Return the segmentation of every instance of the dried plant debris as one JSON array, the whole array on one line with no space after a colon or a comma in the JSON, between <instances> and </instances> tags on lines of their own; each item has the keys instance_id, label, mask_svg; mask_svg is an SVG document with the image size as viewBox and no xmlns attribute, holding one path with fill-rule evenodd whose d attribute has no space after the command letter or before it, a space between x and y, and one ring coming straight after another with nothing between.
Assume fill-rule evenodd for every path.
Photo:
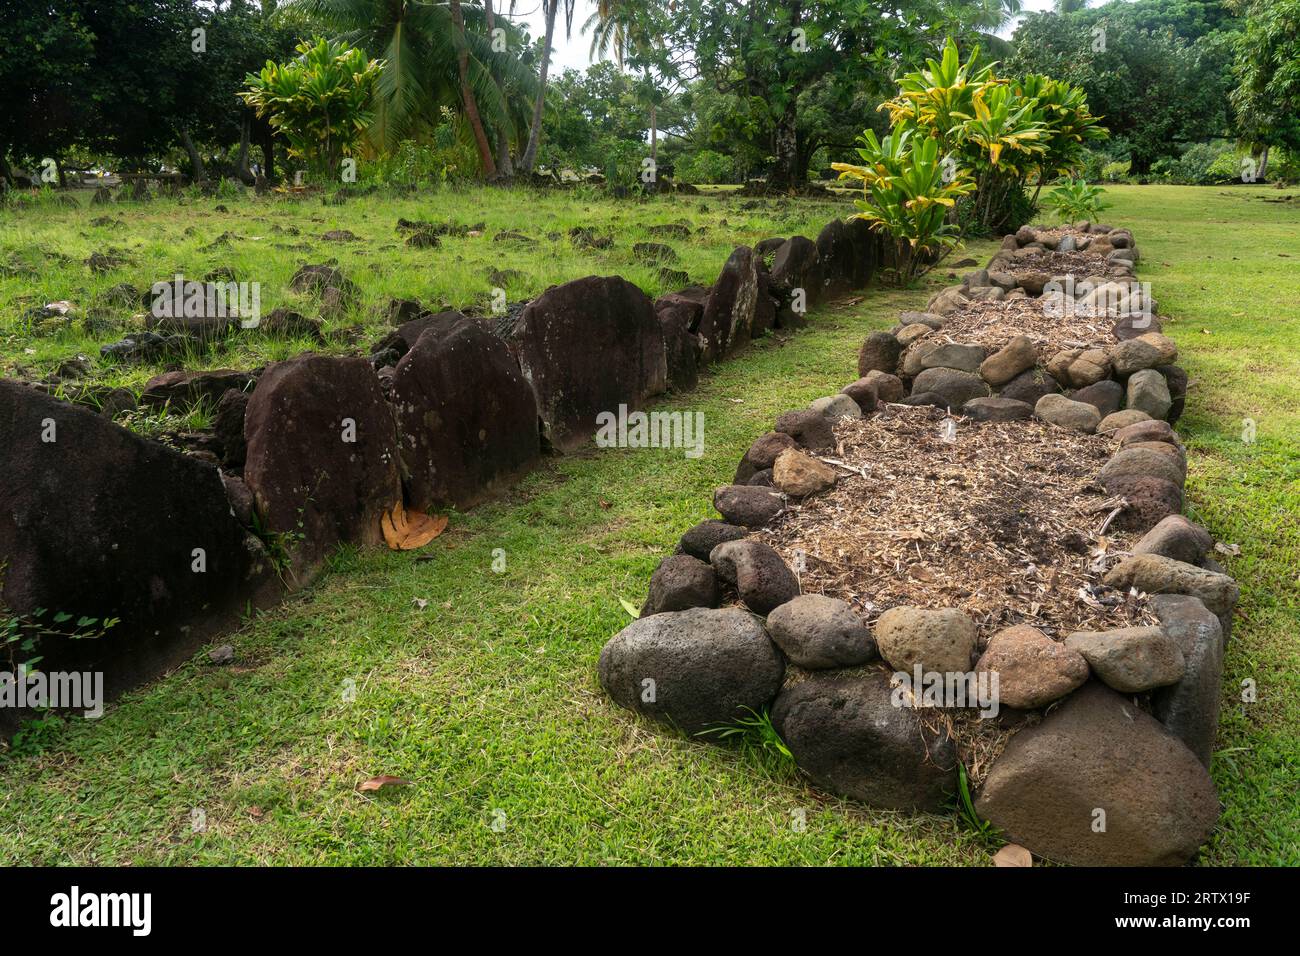
<instances>
[{"instance_id":1,"label":"dried plant debris","mask_svg":"<svg viewBox=\"0 0 1300 956\"><path fill-rule=\"evenodd\" d=\"M1003 347L1013 338L1022 335L1033 341L1042 364L1063 349L1113 346L1116 342L1113 330L1115 322L1114 317L1085 315L1081 311L1057 307L1056 314L1049 314L1043 299L1024 298L984 303L971 303L969 307L946 315L944 327L921 341L949 341L972 345L983 345L992 352Z\"/></svg>"},{"instance_id":2,"label":"dried plant debris","mask_svg":"<svg viewBox=\"0 0 1300 956\"><path fill-rule=\"evenodd\" d=\"M1043 272L1052 275L1072 274L1078 277L1106 275L1118 271L1111 268L1104 255L1085 251L1067 251L1021 249L1016 256L1011 271L1018 273L1033 272Z\"/></svg>"},{"instance_id":3,"label":"dried plant debris","mask_svg":"<svg viewBox=\"0 0 1300 956\"><path fill-rule=\"evenodd\" d=\"M802 592L826 594L849 602L872 624L889 608L900 605L960 608L976 622L980 652L994 633L1015 624L1030 624L1057 641L1078 630L1097 630L1157 623L1146 599L1101 586L1102 573L1136 542L1130 534L1103 535L1100 530L1114 503L1093 481L1111 452L1106 437L1068 434L1042 422L988 423L957 421L954 441L949 418L937 408L889 406L874 417L837 423L834 461L844 475L832 490L791 509L760 536L801 572ZM1012 735L1041 719L1038 713L1001 710L995 719L982 718L978 710L925 708L916 711L925 727L949 733L974 786L979 784Z\"/></svg>"},{"instance_id":4,"label":"dried plant debris","mask_svg":"<svg viewBox=\"0 0 1300 956\"><path fill-rule=\"evenodd\" d=\"M1145 603L1099 585L1112 557L1134 543L1124 534L1104 537L1099 533L1112 504L1093 479L1110 455L1105 437L1067 434L1042 422L990 423L958 421L953 442L946 440L945 415L937 409L892 406L872 418L839 422L835 459L846 473L834 489L789 511L761 536L794 567L801 567L804 593L824 593L850 602L871 622L893 605L960 608L978 623L981 648L995 631L1024 622L1059 640L1072 631L1106 629L1154 622Z\"/></svg>"}]
</instances>

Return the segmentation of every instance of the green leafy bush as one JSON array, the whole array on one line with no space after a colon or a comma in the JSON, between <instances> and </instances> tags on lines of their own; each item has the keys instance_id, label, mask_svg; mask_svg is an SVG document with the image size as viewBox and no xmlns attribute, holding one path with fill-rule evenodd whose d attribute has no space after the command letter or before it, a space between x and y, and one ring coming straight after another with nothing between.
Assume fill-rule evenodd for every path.
<instances>
[{"instance_id":1,"label":"green leafy bush","mask_svg":"<svg viewBox=\"0 0 1300 956\"><path fill-rule=\"evenodd\" d=\"M922 264L935 262L941 252L956 245L959 239L956 225L947 219L958 199L973 192L976 185L967 171L940 162L938 141L909 129L896 129L881 141L871 129L860 137L863 146L857 150L865 165L833 164L841 179L862 182L863 198L854 202L860 211L856 217L869 222L875 231L884 233L893 239L898 281L907 283L917 276Z\"/></svg>"},{"instance_id":2,"label":"green leafy bush","mask_svg":"<svg viewBox=\"0 0 1300 956\"><path fill-rule=\"evenodd\" d=\"M1047 194L1044 199L1046 205L1058 215L1062 222L1078 222L1086 220L1096 220L1100 212L1109 206L1101 200L1103 191L1101 187L1089 185L1085 180L1076 180L1071 178L1060 182L1057 187Z\"/></svg>"},{"instance_id":3,"label":"green leafy bush","mask_svg":"<svg viewBox=\"0 0 1300 956\"><path fill-rule=\"evenodd\" d=\"M472 144L462 139L455 127L457 123L449 121L435 128L431 142L422 142L410 139L401 141L394 150L360 164L358 181L363 184L372 184L380 186L439 184L473 177L478 169L478 159Z\"/></svg>"},{"instance_id":4,"label":"green leafy bush","mask_svg":"<svg viewBox=\"0 0 1300 956\"><path fill-rule=\"evenodd\" d=\"M1225 140L1190 145L1178 158L1165 158L1152 165L1152 175L1159 180L1176 184L1195 185L1222 184L1240 180L1242 155L1235 146Z\"/></svg>"},{"instance_id":5,"label":"green leafy bush","mask_svg":"<svg viewBox=\"0 0 1300 956\"><path fill-rule=\"evenodd\" d=\"M677 178L681 182L700 184L730 183L735 179L733 158L711 150L702 150L696 153L684 156L676 162Z\"/></svg>"},{"instance_id":6,"label":"green leafy bush","mask_svg":"<svg viewBox=\"0 0 1300 956\"><path fill-rule=\"evenodd\" d=\"M977 234L992 234L1017 228L1031 217L1035 195L1027 200L1029 183L1036 178L1038 185L1058 175L1076 172L1086 160L1086 142L1104 139L1108 133L1091 113L1082 89L1037 73L1014 79L996 74L992 63L982 64L977 46L963 63L954 40L947 39L940 60L928 59L924 69L903 74L898 95L882 104L895 129L911 129L938 141L944 154L970 173L976 187L972 196L963 201L962 221Z\"/></svg>"},{"instance_id":7,"label":"green leafy bush","mask_svg":"<svg viewBox=\"0 0 1300 956\"><path fill-rule=\"evenodd\" d=\"M312 41L301 41L296 47L299 57L282 65L268 61L259 74L250 74L244 79L248 89L237 94L289 141L289 155L305 159L313 169L321 171L333 182L340 157L352 155L371 119L370 104L375 82L384 65L383 61L366 59L365 53L340 41L317 38Z\"/></svg>"},{"instance_id":8,"label":"green leafy bush","mask_svg":"<svg viewBox=\"0 0 1300 956\"><path fill-rule=\"evenodd\" d=\"M1100 178L1107 182L1119 182L1124 180L1129 176L1131 169L1131 161L1127 160L1115 161L1106 163L1100 170Z\"/></svg>"}]
</instances>

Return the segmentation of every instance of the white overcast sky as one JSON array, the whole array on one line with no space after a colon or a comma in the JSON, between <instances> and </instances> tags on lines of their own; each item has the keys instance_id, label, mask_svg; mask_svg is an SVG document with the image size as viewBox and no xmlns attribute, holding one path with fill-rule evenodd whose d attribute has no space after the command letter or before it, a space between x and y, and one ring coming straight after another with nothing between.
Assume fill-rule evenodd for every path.
<instances>
[{"instance_id":1,"label":"white overcast sky","mask_svg":"<svg viewBox=\"0 0 1300 956\"><path fill-rule=\"evenodd\" d=\"M559 71L570 67L584 72L590 64L590 34L582 34L582 26L595 8L595 0L578 0L574 14L572 37L565 39L563 27L563 12L557 20L555 47L552 64ZM539 38L544 35L545 21L541 11L541 0L517 0L515 7L515 19L527 24L533 36ZM1039 11L1049 9L1052 5L1052 0L1021 0L1024 11ZM510 0L496 0L497 11L503 14L509 12ZM1008 29L1001 31L1006 37L1015 29L1012 24Z\"/></svg>"}]
</instances>

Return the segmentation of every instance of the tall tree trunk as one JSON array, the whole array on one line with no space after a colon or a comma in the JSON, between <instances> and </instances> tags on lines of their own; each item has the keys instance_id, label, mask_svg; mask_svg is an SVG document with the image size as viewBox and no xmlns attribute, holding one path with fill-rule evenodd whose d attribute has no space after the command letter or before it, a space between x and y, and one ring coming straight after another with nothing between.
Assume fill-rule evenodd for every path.
<instances>
[{"instance_id":1,"label":"tall tree trunk","mask_svg":"<svg viewBox=\"0 0 1300 956\"><path fill-rule=\"evenodd\" d=\"M511 153L511 145L507 131L503 127L497 130L497 154L498 178L502 180L513 180L516 173Z\"/></svg>"},{"instance_id":2,"label":"tall tree trunk","mask_svg":"<svg viewBox=\"0 0 1300 956\"><path fill-rule=\"evenodd\" d=\"M791 64L793 57L802 55L793 49L795 38L794 31L801 26L801 2L795 0L790 5L790 34L782 39L785 63L781 71L781 77L786 88L786 100L774 132L774 143L775 163L768 181L770 187L789 189L799 185L804 176L805 170L800 168L797 125L797 94L791 82Z\"/></svg>"},{"instance_id":3,"label":"tall tree trunk","mask_svg":"<svg viewBox=\"0 0 1300 956\"><path fill-rule=\"evenodd\" d=\"M275 168L274 130L265 119L257 118L257 140L262 153L264 169L262 173L268 183L276 182Z\"/></svg>"},{"instance_id":4,"label":"tall tree trunk","mask_svg":"<svg viewBox=\"0 0 1300 956\"><path fill-rule=\"evenodd\" d=\"M540 140L544 102L547 87L549 63L553 42L555 22L560 0L543 0L546 4L546 27L542 60L540 68L539 87L534 106L532 121L528 143L521 164L525 174L531 174L534 168Z\"/></svg>"},{"instance_id":5,"label":"tall tree trunk","mask_svg":"<svg viewBox=\"0 0 1300 956\"><path fill-rule=\"evenodd\" d=\"M499 178L503 180L513 180L515 172L510 150L510 139L504 123L497 130L497 154L496 158ZM496 21L492 0L484 0L486 23L490 36L495 29ZM508 112L508 106L505 87L500 87L503 101Z\"/></svg>"},{"instance_id":6,"label":"tall tree trunk","mask_svg":"<svg viewBox=\"0 0 1300 956\"><path fill-rule=\"evenodd\" d=\"M202 158L187 129L181 129L179 139L189 158L193 169L194 183L200 184L206 181L206 172Z\"/></svg>"},{"instance_id":7,"label":"tall tree trunk","mask_svg":"<svg viewBox=\"0 0 1300 956\"><path fill-rule=\"evenodd\" d=\"M651 102L650 109L651 137L651 155L652 163L657 164L657 108L655 104Z\"/></svg>"},{"instance_id":8,"label":"tall tree trunk","mask_svg":"<svg viewBox=\"0 0 1300 956\"><path fill-rule=\"evenodd\" d=\"M497 174L497 169L469 79L469 60L463 15L459 0L451 0L450 5L458 52L458 65L460 85L467 116L474 134L484 177L492 180Z\"/></svg>"},{"instance_id":9,"label":"tall tree trunk","mask_svg":"<svg viewBox=\"0 0 1300 956\"><path fill-rule=\"evenodd\" d=\"M799 167L799 155L797 129L797 109L793 95L790 96L778 120L774 135L775 164L769 179L770 186L786 189L792 188L799 184L803 172Z\"/></svg>"},{"instance_id":10,"label":"tall tree trunk","mask_svg":"<svg viewBox=\"0 0 1300 956\"><path fill-rule=\"evenodd\" d=\"M1270 148L1265 145L1262 150L1256 176L1257 176L1257 181L1261 182L1265 181L1269 162L1269 154Z\"/></svg>"},{"instance_id":11,"label":"tall tree trunk","mask_svg":"<svg viewBox=\"0 0 1300 956\"><path fill-rule=\"evenodd\" d=\"M249 167L248 158L250 142L251 122L248 111L244 110L241 119L241 129L239 150L235 164L236 176L246 185L253 185L254 178Z\"/></svg>"}]
</instances>

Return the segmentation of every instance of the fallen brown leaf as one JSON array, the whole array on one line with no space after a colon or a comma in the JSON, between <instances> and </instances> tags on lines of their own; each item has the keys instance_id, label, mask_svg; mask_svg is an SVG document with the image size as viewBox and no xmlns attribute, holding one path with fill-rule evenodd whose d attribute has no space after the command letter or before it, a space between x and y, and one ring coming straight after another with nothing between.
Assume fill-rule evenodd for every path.
<instances>
[{"instance_id":1,"label":"fallen brown leaf","mask_svg":"<svg viewBox=\"0 0 1300 956\"><path fill-rule=\"evenodd\" d=\"M370 778L358 785L358 791L363 792L376 792L387 786L408 786L411 782L405 779L388 775L381 775Z\"/></svg>"},{"instance_id":2,"label":"fallen brown leaf","mask_svg":"<svg viewBox=\"0 0 1300 956\"><path fill-rule=\"evenodd\" d=\"M381 521L381 526L386 543L393 550L412 550L424 546L442 533L447 526L448 520L446 516L438 515L432 516L416 511L407 511L400 500L390 511L385 512Z\"/></svg>"}]
</instances>

